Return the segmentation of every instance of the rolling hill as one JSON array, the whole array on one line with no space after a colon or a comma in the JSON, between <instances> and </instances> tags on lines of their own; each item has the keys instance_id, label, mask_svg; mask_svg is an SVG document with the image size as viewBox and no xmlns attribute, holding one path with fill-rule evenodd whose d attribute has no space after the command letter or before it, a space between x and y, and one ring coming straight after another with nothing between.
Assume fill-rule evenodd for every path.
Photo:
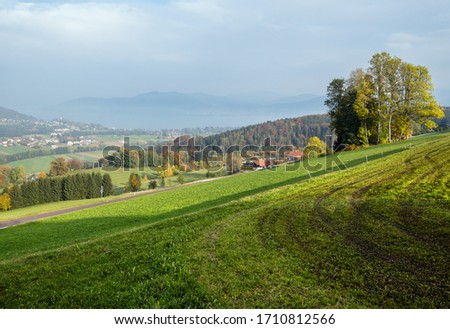
<instances>
[{"instance_id":1,"label":"rolling hill","mask_svg":"<svg viewBox=\"0 0 450 329\"><path fill-rule=\"evenodd\" d=\"M447 164L450 159L449 132L416 137L408 141L371 147L311 161L308 166L297 165L235 176L58 217L0 230L0 308L330 308L449 308L450 238L450 171ZM326 170L325 164L339 159L346 167L334 165L333 170Z\"/></svg>"},{"instance_id":2,"label":"rolling hill","mask_svg":"<svg viewBox=\"0 0 450 329\"><path fill-rule=\"evenodd\" d=\"M6 109L6 108L0 106L0 121L2 120L21 121L37 121L37 119L31 116L26 115L10 109Z\"/></svg>"}]
</instances>

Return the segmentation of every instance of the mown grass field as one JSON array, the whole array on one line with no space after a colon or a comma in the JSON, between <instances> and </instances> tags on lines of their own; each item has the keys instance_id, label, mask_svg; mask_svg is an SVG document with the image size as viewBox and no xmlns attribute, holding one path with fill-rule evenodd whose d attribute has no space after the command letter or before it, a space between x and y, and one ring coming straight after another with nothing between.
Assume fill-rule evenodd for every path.
<instances>
[{"instance_id":1,"label":"mown grass field","mask_svg":"<svg viewBox=\"0 0 450 329\"><path fill-rule=\"evenodd\" d=\"M308 173L303 169L291 172L263 171L192 186L6 229L0 231L0 307L7 308L92 308L208 308L431 308L449 308L450 240L450 171L447 164L450 159L449 133L421 137L408 142L376 147L342 154L341 158L349 169L330 172L323 170Z\"/></svg>"},{"instance_id":2,"label":"mown grass field","mask_svg":"<svg viewBox=\"0 0 450 329\"><path fill-rule=\"evenodd\" d=\"M5 147L0 147L0 154L8 155L27 151L29 148L25 146L19 145L15 146Z\"/></svg>"},{"instance_id":3,"label":"mown grass field","mask_svg":"<svg viewBox=\"0 0 450 329\"><path fill-rule=\"evenodd\" d=\"M23 160L19 160L7 163L8 166L12 167L23 166L27 174L30 174L42 172L49 172L50 165L51 161L52 161L58 157L62 157L68 159L73 159L91 161L96 161L102 157L102 151L94 151L96 152L82 153L74 153L58 155L54 155L42 156Z\"/></svg>"}]
</instances>

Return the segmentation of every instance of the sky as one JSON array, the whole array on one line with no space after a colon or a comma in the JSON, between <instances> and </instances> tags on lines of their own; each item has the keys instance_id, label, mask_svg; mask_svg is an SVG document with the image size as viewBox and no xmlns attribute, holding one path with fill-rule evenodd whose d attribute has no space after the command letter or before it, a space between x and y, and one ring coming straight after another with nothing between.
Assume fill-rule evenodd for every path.
<instances>
[{"instance_id":1,"label":"sky","mask_svg":"<svg viewBox=\"0 0 450 329\"><path fill-rule=\"evenodd\" d=\"M446 0L415 1L389 0L370 1L366 0L212 0L56 1L24 1L0 0L0 106L28 112L79 97L115 97L132 96L151 91L174 91L190 93L202 92L217 95L256 94L296 95L308 93L324 95L328 84L334 78L347 77L353 69L366 66L375 52L386 51L408 62L429 67L439 101L450 94L450 2Z\"/></svg>"}]
</instances>

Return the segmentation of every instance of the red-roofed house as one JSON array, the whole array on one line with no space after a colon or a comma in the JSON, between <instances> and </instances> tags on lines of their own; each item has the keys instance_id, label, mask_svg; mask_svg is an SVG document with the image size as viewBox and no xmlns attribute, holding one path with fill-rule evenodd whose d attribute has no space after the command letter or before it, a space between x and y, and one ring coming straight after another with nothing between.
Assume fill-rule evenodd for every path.
<instances>
[{"instance_id":1,"label":"red-roofed house","mask_svg":"<svg viewBox=\"0 0 450 329\"><path fill-rule=\"evenodd\" d=\"M303 151L292 151L288 153L287 156L288 161L300 161L302 159L303 155Z\"/></svg>"},{"instance_id":2,"label":"red-roofed house","mask_svg":"<svg viewBox=\"0 0 450 329\"><path fill-rule=\"evenodd\" d=\"M265 168L266 167L266 163L265 159L261 158L257 159L256 158L253 162L255 167L261 168Z\"/></svg>"}]
</instances>

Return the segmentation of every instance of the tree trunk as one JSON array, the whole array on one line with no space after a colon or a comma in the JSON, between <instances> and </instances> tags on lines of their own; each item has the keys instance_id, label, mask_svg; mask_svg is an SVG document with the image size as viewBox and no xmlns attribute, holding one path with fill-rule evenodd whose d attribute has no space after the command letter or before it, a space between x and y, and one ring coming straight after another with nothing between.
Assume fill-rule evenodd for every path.
<instances>
[{"instance_id":1,"label":"tree trunk","mask_svg":"<svg viewBox=\"0 0 450 329\"><path fill-rule=\"evenodd\" d=\"M365 121L365 132L366 144L369 144L368 135L367 121L366 123Z\"/></svg>"},{"instance_id":2,"label":"tree trunk","mask_svg":"<svg viewBox=\"0 0 450 329\"><path fill-rule=\"evenodd\" d=\"M392 141L392 132L391 128L392 122L392 114L390 114L389 117L388 129L388 133L389 143L393 142Z\"/></svg>"}]
</instances>

